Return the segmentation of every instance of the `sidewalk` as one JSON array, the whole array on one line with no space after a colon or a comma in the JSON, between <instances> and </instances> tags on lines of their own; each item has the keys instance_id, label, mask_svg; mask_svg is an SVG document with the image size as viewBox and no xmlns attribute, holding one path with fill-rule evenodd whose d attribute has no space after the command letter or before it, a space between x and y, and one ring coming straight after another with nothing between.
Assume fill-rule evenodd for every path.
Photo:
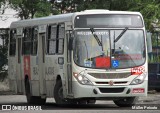
<instances>
[{"instance_id":1,"label":"sidewalk","mask_svg":"<svg viewBox=\"0 0 160 113\"><path fill-rule=\"evenodd\" d=\"M9 83L8 79L4 79L4 81L0 82L0 92L10 91L9 90Z\"/></svg>"},{"instance_id":2,"label":"sidewalk","mask_svg":"<svg viewBox=\"0 0 160 113\"><path fill-rule=\"evenodd\" d=\"M160 104L160 93L158 92L153 93L155 94L148 94L148 96L144 97L140 97L138 101L139 104Z\"/></svg>"}]
</instances>

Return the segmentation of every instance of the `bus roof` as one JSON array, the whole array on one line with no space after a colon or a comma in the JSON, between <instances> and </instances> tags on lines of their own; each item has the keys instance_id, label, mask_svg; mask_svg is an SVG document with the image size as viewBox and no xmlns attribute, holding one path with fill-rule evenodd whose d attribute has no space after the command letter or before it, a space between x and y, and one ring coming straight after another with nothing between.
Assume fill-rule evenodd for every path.
<instances>
[{"instance_id":1,"label":"bus roof","mask_svg":"<svg viewBox=\"0 0 160 113\"><path fill-rule=\"evenodd\" d=\"M16 21L17 22L12 22L10 28L15 28L34 26L47 24L52 23L59 23L69 21L71 21L73 13L71 13L67 14L55 15L46 17L38 18L24 20Z\"/></svg>"},{"instance_id":2,"label":"bus roof","mask_svg":"<svg viewBox=\"0 0 160 113\"><path fill-rule=\"evenodd\" d=\"M134 12L124 11L117 11L101 10L86 10L84 11L72 13L62 14L49 16L47 17L38 18L30 19L22 20L14 22L12 22L10 28L20 28L34 26L49 24L53 24L67 22L72 22L72 20L75 16L80 15L95 14L133 14L142 15L138 12Z\"/></svg>"}]
</instances>

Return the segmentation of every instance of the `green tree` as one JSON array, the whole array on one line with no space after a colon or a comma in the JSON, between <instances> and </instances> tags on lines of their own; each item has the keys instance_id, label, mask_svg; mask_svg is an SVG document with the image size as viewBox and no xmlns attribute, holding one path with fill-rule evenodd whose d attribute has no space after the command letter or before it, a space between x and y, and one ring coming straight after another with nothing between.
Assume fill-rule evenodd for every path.
<instances>
[{"instance_id":1,"label":"green tree","mask_svg":"<svg viewBox=\"0 0 160 113\"><path fill-rule=\"evenodd\" d=\"M12 8L18 12L18 18L19 16L22 20L24 19L28 19L36 17L48 16L50 14L51 10L51 4L47 1L49 0L9 0L9 4L10 3Z\"/></svg>"},{"instance_id":2,"label":"green tree","mask_svg":"<svg viewBox=\"0 0 160 113\"><path fill-rule=\"evenodd\" d=\"M54 15L62 13L66 13L78 11L81 11L89 9L106 9L110 10L129 11L137 11L141 12L144 18L147 29L152 30L153 30L153 23L156 23L154 24L159 25L160 13L160 1L158 0L62 0L62 2L60 3L55 2L58 0L9 0L11 4L12 8L18 11L18 15L21 19L25 19L37 17L46 16L50 15L51 13Z\"/></svg>"},{"instance_id":3,"label":"green tree","mask_svg":"<svg viewBox=\"0 0 160 113\"><path fill-rule=\"evenodd\" d=\"M2 78L2 80L7 76L7 72L6 68L8 61L7 57L8 49L8 43L9 33L9 29L8 28L4 29L5 28L1 29L0 30L3 30L3 32L1 32L0 36L0 40L3 42L2 45L0 43L0 81Z\"/></svg>"},{"instance_id":4,"label":"green tree","mask_svg":"<svg viewBox=\"0 0 160 113\"><path fill-rule=\"evenodd\" d=\"M55 2L58 0L50 0L50 2L52 5L52 13L53 15L63 13L75 12L76 2L77 4L78 0L62 0L62 2ZM79 0L79 3L84 2L81 0Z\"/></svg>"},{"instance_id":5,"label":"green tree","mask_svg":"<svg viewBox=\"0 0 160 113\"><path fill-rule=\"evenodd\" d=\"M78 11L84 10L87 9L106 9L110 10L125 11L136 11L141 12L144 18L146 27L148 30L153 31L153 24L155 24L159 26L160 28L160 21L159 23L160 15L160 0L84 0L82 3L77 6ZM77 0L72 0L75 1Z\"/></svg>"},{"instance_id":6,"label":"green tree","mask_svg":"<svg viewBox=\"0 0 160 113\"><path fill-rule=\"evenodd\" d=\"M142 14L144 18L147 29L149 29L151 31L155 30L153 28L153 23L157 24L157 25L159 24L160 14L160 1L158 0L136 0L138 1L136 5L135 3L135 7L133 7L129 10L136 11L140 11Z\"/></svg>"}]
</instances>

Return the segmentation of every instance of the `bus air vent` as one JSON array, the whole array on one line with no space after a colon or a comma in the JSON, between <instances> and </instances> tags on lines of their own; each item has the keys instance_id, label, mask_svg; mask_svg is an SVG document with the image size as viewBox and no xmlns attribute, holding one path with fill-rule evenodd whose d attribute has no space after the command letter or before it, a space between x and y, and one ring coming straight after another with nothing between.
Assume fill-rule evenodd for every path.
<instances>
[{"instance_id":1,"label":"bus air vent","mask_svg":"<svg viewBox=\"0 0 160 113\"><path fill-rule=\"evenodd\" d=\"M90 75L95 78L102 79L115 79L126 78L130 76L132 74L129 72L125 72L127 73L87 73Z\"/></svg>"},{"instance_id":2,"label":"bus air vent","mask_svg":"<svg viewBox=\"0 0 160 113\"><path fill-rule=\"evenodd\" d=\"M127 84L127 81L122 81L118 82L114 82L114 85L119 84ZM97 84L105 84L105 85L110 83L108 82L94 82Z\"/></svg>"},{"instance_id":3,"label":"bus air vent","mask_svg":"<svg viewBox=\"0 0 160 113\"><path fill-rule=\"evenodd\" d=\"M100 92L103 93L122 93L123 92L125 88L123 87L121 88L99 88Z\"/></svg>"}]
</instances>

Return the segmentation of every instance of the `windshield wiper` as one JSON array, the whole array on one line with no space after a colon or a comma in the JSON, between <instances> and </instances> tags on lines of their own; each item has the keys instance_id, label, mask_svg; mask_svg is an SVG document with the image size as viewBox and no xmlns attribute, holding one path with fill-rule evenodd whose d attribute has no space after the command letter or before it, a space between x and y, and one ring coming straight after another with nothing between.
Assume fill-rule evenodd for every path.
<instances>
[{"instance_id":1,"label":"windshield wiper","mask_svg":"<svg viewBox=\"0 0 160 113\"><path fill-rule=\"evenodd\" d=\"M94 32L95 32L93 28L90 28L91 31L98 44L100 46L102 46L102 42L100 41L98 37Z\"/></svg>"},{"instance_id":2,"label":"windshield wiper","mask_svg":"<svg viewBox=\"0 0 160 113\"><path fill-rule=\"evenodd\" d=\"M103 44L102 39L102 35L101 38L101 42L94 30L94 28L90 28L91 31L99 46L101 46L102 50L102 53L104 51L103 49L103 45L102 42ZM104 55L104 53L101 54Z\"/></svg>"},{"instance_id":3,"label":"windshield wiper","mask_svg":"<svg viewBox=\"0 0 160 113\"><path fill-rule=\"evenodd\" d=\"M87 56L87 60L89 58L88 55L88 50L86 42L84 40L85 48L86 46Z\"/></svg>"},{"instance_id":4,"label":"windshield wiper","mask_svg":"<svg viewBox=\"0 0 160 113\"><path fill-rule=\"evenodd\" d=\"M128 29L128 27L126 27L120 34L114 41L115 42L117 42L123 35Z\"/></svg>"}]
</instances>

